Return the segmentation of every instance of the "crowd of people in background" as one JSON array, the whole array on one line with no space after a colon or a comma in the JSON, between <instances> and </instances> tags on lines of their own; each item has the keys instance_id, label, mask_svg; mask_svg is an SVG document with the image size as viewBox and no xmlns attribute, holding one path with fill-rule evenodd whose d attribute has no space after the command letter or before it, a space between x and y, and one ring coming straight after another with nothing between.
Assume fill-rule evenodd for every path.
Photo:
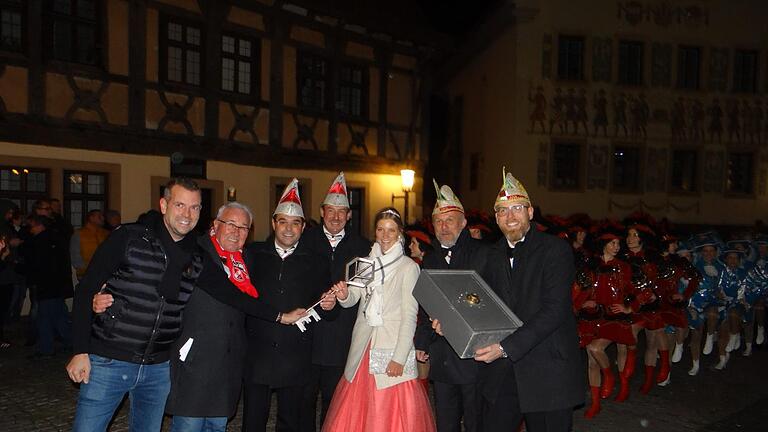
<instances>
[{"instance_id":1,"label":"crowd of people in background","mask_svg":"<svg viewBox=\"0 0 768 432\"><path fill-rule=\"evenodd\" d=\"M57 199L44 198L33 201L28 214L23 214L16 202L6 199L0 199L0 349L9 349L12 343L4 336L4 325L11 320L19 320L25 300L29 299L29 326L25 332L27 346L35 346L35 351L30 357L53 356L56 342L62 351L71 348L71 336L69 312L64 300L73 297L73 290L98 245L105 240L111 230L120 225L120 213L114 210L92 210L87 213L85 224L76 230L61 214L61 202ZM105 212L110 224L105 223Z\"/></svg>"}]
</instances>

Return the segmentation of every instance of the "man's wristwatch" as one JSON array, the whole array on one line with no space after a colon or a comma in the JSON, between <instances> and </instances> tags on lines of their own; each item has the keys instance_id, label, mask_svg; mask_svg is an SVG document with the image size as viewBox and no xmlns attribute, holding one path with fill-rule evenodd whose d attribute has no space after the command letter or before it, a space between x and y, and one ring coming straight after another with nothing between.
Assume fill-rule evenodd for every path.
<instances>
[{"instance_id":1,"label":"man's wristwatch","mask_svg":"<svg viewBox=\"0 0 768 432\"><path fill-rule=\"evenodd\" d=\"M502 345L499 342L499 348L501 352L501 358L508 358L508 355Z\"/></svg>"}]
</instances>

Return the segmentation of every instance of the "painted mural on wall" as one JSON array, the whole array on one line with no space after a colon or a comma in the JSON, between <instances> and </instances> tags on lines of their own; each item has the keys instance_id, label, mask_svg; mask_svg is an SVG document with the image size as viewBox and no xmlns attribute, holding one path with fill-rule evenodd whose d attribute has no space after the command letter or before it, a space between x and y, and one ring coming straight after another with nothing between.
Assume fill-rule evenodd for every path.
<instances>
[{"instance_id":1,"label":"painted mural on wall","mask_svg":"<svg viewBox=\"0 0 768 432\"><path fill-rule=\"evenodd\" d=\"M669 27L675 25L683 25L693 27L708 26L709 22L709 10L694 2L690 2L686 4L673 5L671 1L667 0L647 0L645 1L633 0L627 1L617 1L617 18L628 23L634 27L643 23L650 23L662 27Z\"/></svg>"},{"instance_id":2,"label":"painted mural on wall","mask_svg":"<svg viewBox=\"0 0 768 432\"><path fill-rule=\"evenodd\" d=\"M613 90L597 87L556 87L548 92L543 84L529 87L528 97L529 107L528 133L556 136L569 136L615 138L637 141L646 141L650 136L676 144L712 144L761 146L768 143L768 124L763 96L739 97L712 95L701 97L671 96L665 93Z\"/></svg>"}]
</instances>

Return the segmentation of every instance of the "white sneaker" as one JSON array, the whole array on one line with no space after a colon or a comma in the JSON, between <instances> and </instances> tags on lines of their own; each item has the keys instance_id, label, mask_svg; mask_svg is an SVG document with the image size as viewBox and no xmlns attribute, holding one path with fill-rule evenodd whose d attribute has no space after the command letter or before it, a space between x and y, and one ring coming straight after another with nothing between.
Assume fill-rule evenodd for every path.
<instances>
[{"instance_id":1,"label":"white sneaker","mask_svg":"<svg viewBox=\"0 0 768 432\"><path fill-rule=\"evenodd\" d=\"M765 339L765 331L763 326L757 326L757 332L756 343L757 345L761 345L764 343Z\"/></svg>"},{"instance_id":2,"label":"white sneaker","mask_svg":"<svg viewBox=\"0 0 768 432\"><path fill-rule=\"evenodd\" d=\"M688 372L688 373L690 376L694 376L698 374L700 366L700 361L698 360L694 360L693 363L692 367Z\"/></svg>"},{"instance_id":3,"label":"white sneaker","mask_svg":"<svg viewBox=\"0 0 768 432\"><path fill-rule=\"evenodd\" d=\"M673 352L671 359L672 364L673 363L677 363L681 360L683 352L683 345L681 342L680 344L676 343Z\"/></svg>"},{"instance_id":4,"label":"white sneaker","mask_svg":"<svg viewBox=\"0 0 768 432\"><path fill-rule=\"evenodd\" d=\"M741 341L742 337L741 338L741 333L737 333L735 336L734 341L733 351L735 351L739 349L741 345Z\"/></svg>"},{"instance_id":5,"label":"white sneaker","mask_svg":"<svg viewBox=\"0 0 768 432\"><path fill-rule=\"evenodd\" d=\"M727 352L725 355L721 355L718 364L713 368L716 370L721 370L725 369L729 359L730 356Z\"/></svg>"},{"instance_id":6,"label":"white sneaker","mask_svg":"<svg viewBox=\"0 0 768 432\"><path fill-rule=\"evenodd\" d=\"M665 381L659 383L656 385L664 387L670 384L671 382L671 370Z\"/></svg>"},{"instance_id":7,"label":"white sneaker","mask_svg":"<svg viewBox=\"0 0 768 432\"><path fill-rule=\"evenodd\" d=\"M712 334L707 334L704 347L702 352L704 355L708 355L712 352L713 346L714 337L714 333Z\"/></svg>"},{"instance_id":8,"label":"white sneaker","mask_svg":"<svg viewBox=\"0 0 768 432\"><path fill-rule=\"evenodd\" d=\"M733 351L735 348L734 349L736 339L736 335L735 334L731 334L728 341L727 345L724 350L728 353Z\"/></svg>"},{"instance_id":9,"label":"white sneaker","mask_svg":"<svg viewBox=\"0 0 768 432\"><path fill-rule=\"evenodd\" d=\"M752 344L750 343L745 343L746 347L742 355L745 357L747 357L751 356L752 352Z\"/></svg>"}]
</instances>

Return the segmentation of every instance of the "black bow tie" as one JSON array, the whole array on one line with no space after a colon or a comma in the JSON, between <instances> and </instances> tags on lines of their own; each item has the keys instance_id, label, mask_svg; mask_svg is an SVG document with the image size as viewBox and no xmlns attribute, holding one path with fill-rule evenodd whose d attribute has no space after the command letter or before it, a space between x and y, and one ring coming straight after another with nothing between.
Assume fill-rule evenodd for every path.
<instances>
[{"instance_id":1,"label":"black bow tie","mask_svg":"<svg viewBox=\"0 0 768 432\"><path fill-rule=\"evenodd\" d=\"M506 251L507 251L507 255L509 259L513 259L514 257L515 252L515 248L510 248L512 247L507 246Z\"/></svg>"}]
</instances>

